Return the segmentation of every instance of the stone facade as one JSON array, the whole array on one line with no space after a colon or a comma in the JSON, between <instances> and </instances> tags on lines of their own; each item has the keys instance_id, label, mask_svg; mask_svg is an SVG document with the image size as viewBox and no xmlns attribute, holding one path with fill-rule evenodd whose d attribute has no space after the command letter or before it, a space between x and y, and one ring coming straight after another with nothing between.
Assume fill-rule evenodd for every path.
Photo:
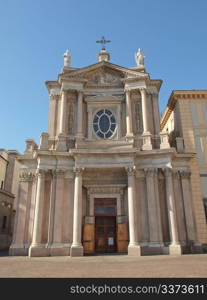
<instances>
[{"instance_id":1,"label":"stone facade","mask_svg":"<svg viewBox=\"0 0 207 300\"><path fill-rule=\"evenodd\" d=\"M207 113L207 91L202 91L198 90L188 91L173 91L171 95L166 109L161 120L161 128L163 132L168 132L170 137L170 142L171 146L175 147L180 155L184 153L192 153L193 156L190 162L192 197L192 204L195 215L195 221L197 229L198 239L206 248L207 240L207 225L206 221L207 217L207 192L206 188L207 184Z\"/></svg>"},{"instance_id":2,"label":"stone facade","mask_svg":"<svg viewBox=\"0 0 207 300\"><path fill-rule=\"evenodd\" d=\"M15 160L19 153L14 150L10 150L0 149L0 249L3 250L8 249L11 243L12 238L13 226L13 222L16 209L16 202L15 204L16 199L18 184L17 177L18 179L18 162Z\"/></svg>"},{"instance_id":3,"label":"stone facade","mask_svg":"<svg viewBox=\"0 0 207 300\"><path fill-rule=\"evenodd\" d=\"M194 157L193 153L186 152L178 153L175 148L170 146L167 132L160 132L160 119L158 97L162 81L151 79L144 66L143 56L136 58L138 66L130 68L120 67L109 62L110 54L104 49L98 55L98 63L79 69L70 67L66 61L61 73L56 81L47 81L46 85L50 96L49 123L48 133L42 133L39 146L32 140L27 140L25 153L18 158L21 165L17 216L16 214L14 238L10 250L10 255L49 256L69 255L74 256L107 252L119 252L134 256L153 254L178 254L201 251L203 241L197 229L194 210L191 199L191 167Z\"/></svg>"}]
</instances>

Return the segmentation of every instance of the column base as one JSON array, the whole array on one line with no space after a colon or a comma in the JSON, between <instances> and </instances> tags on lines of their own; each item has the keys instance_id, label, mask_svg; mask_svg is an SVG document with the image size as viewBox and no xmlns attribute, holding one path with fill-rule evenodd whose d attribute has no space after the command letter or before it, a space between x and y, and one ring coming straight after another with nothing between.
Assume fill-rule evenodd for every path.
<instances>
[{"instance_id":1,"label":"column base","mask_svg":"<svg viewBox=\"0 0 207 300\"><path fill-rule=\"evenodd\" d=\"M81 246L73 246L72 244L70 251L70 256L72 257L83 256L83 246L79 245Z\"/></svg>"},{"instance_id":2,"label":"column base","mask_svg":"<svg viewBox=\"0 0 207 300\"><path fill-rule=\"evenodd\" d=\"M134 141L134 136L132 132L131 134L127 134L125 137L126 141L129 142L133 143Z\"/></svg>"},{"instance_id":3,"label":"column base","mask_svg":"<svg viewBox=\"0 0 207 300\"><path fill-rule=\"evenodd\" d=\"M128 256L141 256L141 247L138 245L129 245L128 248Z\"/></svg>"},{"instance_id":4,"label":"column base","mask_svg":"<svg viewBox=\"0 0 207 300\"><path fill-rule=\"evenodd\" d=\"M27 256L28 254L28 248L25 248L23 244L12 244L9 249L9 255L12 256Z\"/></svg>"},{"instance_id":5,"label":"column base","mask_svg":"<svg viewBox=\"0 0 207 300\"><path fill-rule=\"evenodd\" d=\"M69 256L70 254L70 249L71 245L69 244L55 243L50 246L50 255L53 256Z\"/></svg>"},{"instance_id":6,"label":"column base","mask_svg":"<svg viewBox=\"0 0 207 300\"><path fill-rule=\"evenodd\" d=\"M29 249L29 254L28 252L29 257L42 257L49 256L50 254L49 248L46 248L44 244L40 245L31 245Z\"/></svg>"},{"instance_id":7,"label":"column base","mask_svg":"<svg viewBox=\"0 0 207 300\"><path fill-rule=\"evenodd\" d=\"M182 255L182 249L181 245L169 245L169 255Z\"/></svg>"}]
</instances>

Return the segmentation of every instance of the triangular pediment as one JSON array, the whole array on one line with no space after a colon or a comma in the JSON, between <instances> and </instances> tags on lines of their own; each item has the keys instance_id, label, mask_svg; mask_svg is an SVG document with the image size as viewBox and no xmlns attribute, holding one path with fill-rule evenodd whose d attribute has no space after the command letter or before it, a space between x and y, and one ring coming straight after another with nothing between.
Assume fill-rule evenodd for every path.
<instances>
[{"instance_id":1,"label":"triangular pediment","mask_svg":"<svg viewBox=\"0 0 207 300\"><path fill-rule=\"evenodd\" d=\"M99 62L99 63L80 69L73 71L69 73L65 73L61 75L62 79L83 79L87 81L87 85L96 85L100 86L105 85L115 85L122 86L123 84L122 79L132 77L142 77L142 78L147 76L147 74L132 70L112 64L108 62Z\"/></svg>"}]
</instances>

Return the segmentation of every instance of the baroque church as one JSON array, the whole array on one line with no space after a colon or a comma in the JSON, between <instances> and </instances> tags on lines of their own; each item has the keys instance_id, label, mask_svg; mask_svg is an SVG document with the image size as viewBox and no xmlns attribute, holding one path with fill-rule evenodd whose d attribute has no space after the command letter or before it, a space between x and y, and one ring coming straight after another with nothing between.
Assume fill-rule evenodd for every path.
<instances>
[{"instance_id":1,"label":"baroque church","mask_svg":"<svg viewBox=\"0 0 207 300\"><path fill-rule=\"evenodd\" d=\"M110 63L110 53L103 47L98 54L98 63L82 68L70 67L70 54L66 51L64 55L64 66L56 80L46 82L50 100L48 133L42 133L39 146L31 139L26 140L25 153L17 158L21 166L13 239L10 249L10 255L47 256L78 256L101 253L123 253L133 256L161 254L176 255L187 253L200 253L202 246L198 238L195 216L191 196L190 163L192 156L187 153L178 153L175 147L170 147L167 131L160 132L159 93L162 81L158 79L151 79L145 68L143 55L139 49L135 56L136 66L128 68Z\"/></svg>"}]
</instances>

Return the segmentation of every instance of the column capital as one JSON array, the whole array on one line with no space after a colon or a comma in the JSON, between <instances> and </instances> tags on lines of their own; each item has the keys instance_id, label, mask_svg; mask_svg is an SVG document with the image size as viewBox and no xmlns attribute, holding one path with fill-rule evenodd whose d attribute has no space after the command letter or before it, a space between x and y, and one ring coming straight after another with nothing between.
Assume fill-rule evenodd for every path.
<instances>
[{"instance_id":1,"label":"column capital","mask_svg":"<svg viewBox=\"0 0 207 300\"><path fill-rule=\"evenodd\" d=\"M139 178L145 178L145 174L144 169L137 169L136 172L136 177Z\"/></svg>"},{"instance_id":2,"label":"column capital","mask_svg":"<svg viewBox=\"0 0 207 300\"><path fill-rule=\"evenodd\" d=\"M62 87L61 90L62 95L64 92L64 94L68 92L68 89Z\"/></svg>"},{"instance_id":3,"label":"column capital","mask_svg":"<svg viewBox=\"0 0 207 300\"><path fill-rule=\"evenodd\" d=\"M33 173L34 172L28 171L23 171L21 172L20 172L19 176L20 182L26 182L33 181L33 180L35 176Z\"/></svg>"},{"instance_id":4,"label":"column capital","mask_svg":"<svg viewBox=\"0 0 207 300\"><path fill-rule=\"evenodd\" d=\"M172 168L167 168L169 167L165 168L162 168L163 171L165 175L165 177L169 177L172 176L173 170L172 172Z\"/></svg>"},{"instance_id":5,"label":"column capital","mask_svg":"<svg viewBox=\"0 0 207 300\"><path fill-rule=\"evenodd\" d=\"M132 167L125 167L126 173L127 171L128 176L134 176L135 175L136 167L134 166L130 166Z\"/></svg>"},{"instance_id":6,"label":"column capital","mask_svg":"<svg viewBox=\"0 0 207 300\"><path fill-rule=\"evenodd\" d=\"M147 91L146 87L142 87L138 88L140 92L146 93Z\"/></svg>"},{"instance_id":7,"label":"column capital","mask_svg":"<svg viewBox=\"0 0 207 300\"><path fill-rule=\"evenodd\" d=\"M172 174L175 178L179 179L180 178L180 174L179 170L175 169L172 169Z\"/></svg>"},{"instance_id":8,"label":"column capital","mask_svg":"<svg viewBox=\"0 0 207 300\"><path fill-rule=\"evenodd\" d=\"M85 168L83 167L74 167L73 170L76 176L82 176L82 174Z\"/></svg>"},{"instance_id":9,"label":"column capital","mask_svg":"<svg viewBox=\"0 0 207 300\"><path fill-rule=\"evenodd\" d=\"M182 179L190 179L191 175L191 171L189 170L180 170L180 173L179 171L181 178Z\"/></svg>"},{"instance_id":10,"label":"column capital","mask_svg":"<svg viewBox=\"0 0 207 300\"><path fill-rule=\"evenodd\" d=\"M46 172L46 170L42 169L37 169L36 172L36 176L39 177L44 177Z\"/></svg>"},{"instance_id":11,"label":"column capital","mask_svg":"<svg viewBox=\"0 0 207 300\"><path fill-rule=\"evenodd\" d=\"M148 177L152 177L157 170L157 168L144 168L145 176Z\"/></svg>"},{"instance_id":12,"label":"column capital","mask_svg":"<svg viewBox=\"0 0 207 300\"><path fill-rule=\"evenodd\" d=\"M50 99L51 101L55 101L60 99L60 94L50 94Z\"/></svg>"},{"instance_id":13,"label":"column capital","mask_svg":"<svg viewBox=\"0 0 207 300\"><path fill-rule=\"evenodd\" d=\"M84 94L84 89L78 89L76 90L78 94Z\"/></svg>"}]
</instances>

